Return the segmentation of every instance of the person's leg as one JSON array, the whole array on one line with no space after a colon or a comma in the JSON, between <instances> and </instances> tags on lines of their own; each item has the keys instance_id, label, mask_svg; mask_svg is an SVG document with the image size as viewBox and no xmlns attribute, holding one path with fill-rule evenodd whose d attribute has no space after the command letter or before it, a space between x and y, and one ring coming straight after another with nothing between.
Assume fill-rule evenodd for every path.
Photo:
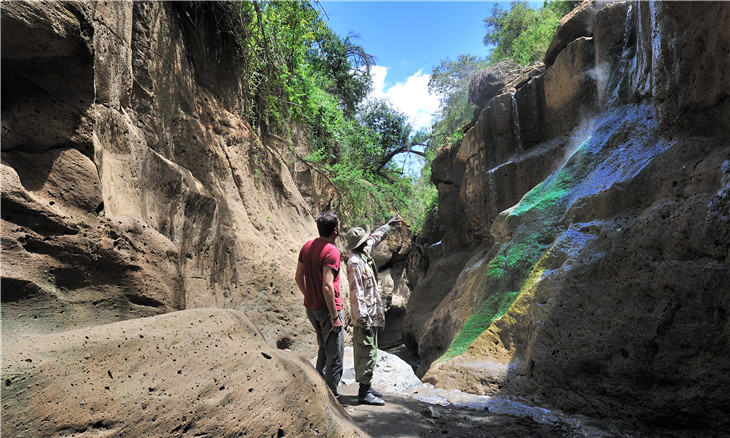
<instances>
[{"instance_id":1,"label":"person's leg","mask_svg":"<svg viewBox=\"0 0 730 438\"><path fill-rule=\"evenodd\" d=\"M374 329L369 335L365 333L364 329L360 327L355 327L353 331L353 341L354 363L356 376L356 380L359 384L358 399L359 403L379 405L384 404L383 400L373 393L371 383L377 359L377 329Z\"/></svg>"},{"instance_id":2,"label":"person's leg","mask_svg":"<svg viewBox=\"0 0 730 438\"><path fill-rule=\"evenodd\" d=\"M318 347L317 357L315 369L324 377L324 370L326 362L325 345L321 321L317 314L322 312L320 311L308 309L306 311L307 316L315 331L317 339Z\"/></svg>"},{"instance_id":3,"label":"person's leg","mask_svg":"<svg viewBox=\"0 0 730 438\"><path fill-rule=\"evenodd\" d=\"M325 380L335 396L339 396L338 388L343 372L344 340L344 328L337 333L331 331L332 326L329 315L326 311L326 322L322 327L325 338L326 368L325 369ZM339 317L342 321L342 316L341 311L338 311Z\"/></svg>"},{"instance_id":4,"label":"person's leg","mask_svg":"<svg viewBox=\"0 0 730 438\"><path fill-rule=\"evenodd\" d=\"M370 385L372 378L372 370L375 368L370 366L372 343L372 336L367 336L362 327L356 326L353 329L353 345L354 365L356 381L357 382L362 385Z\"/></svg>"},{"instance_id":5,"label":"person's leg","mask_svg":"<svg viewBox=\"0 0 730 438\"><path fill-rule=\"evenodd\" d=\"M373 355L374 353L373 360L373 372L374 374L374 369L377 364L378 359L379 339L379 335L382 331L382 327L374 327L373 330ZM381 398L384 396L380 392L374 389L371 384L369 391L371 393L377 397ZM372 384L372 377L371 382Z\"/></svg>"}]
</instances>

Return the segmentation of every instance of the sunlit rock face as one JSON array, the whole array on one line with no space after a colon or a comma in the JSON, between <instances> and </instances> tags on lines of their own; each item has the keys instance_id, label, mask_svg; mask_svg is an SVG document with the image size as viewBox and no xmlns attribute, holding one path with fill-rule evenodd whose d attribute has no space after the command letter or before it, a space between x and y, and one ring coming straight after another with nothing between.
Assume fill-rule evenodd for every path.
<instances>
[{"instance_id":1,"label":"sunlit rock face","mask_svg":"<svg viewBox=\"0 0 730 438\"><path fill-rule=\"evenodd\" d=\"M265 341L261 333L239 310L195 309L35 337L32 343L22 340L3 343L2 393L3 405L2 435L17 437L60 436L329 436L353 437L366 435L349 421L349 417L311 365L299 355L279 350Z\"/></svg>"},{"instance_id":2,"label":"sunlit rock face","mask_svg":"<svg viewBox=\"0 0 730 438\"><path fill-rule=\"evenodd\" d=\"M259 137L244 118L243 82L234 40L219 28L214 17L230 5L219 2L9 2L2 5L2 254L3 436L173 436L178 435L247 436L360 435L311 367L281 348L311 356L317 343L294 279L300 245L317 234L313 216L332 202L332 190L294 156L307 154L306 134L293 125L291 140ZM404 226L383 255L383 268L394 267L407 256L408 231ZM391 302L403 307L407 297L396 285L400 274L394 270Z\"/></svg>"},{"instance_id":3,"label":"sunlit rock face","mask_svg":"<svg viewBox=\"0 0 730 438\"><path fill-rule=\"evenodd\" d=\"M492 394L500 392L575 412L661 427L712 428L727 420L730 404L729 342L730 272L730 67L730 3L610 3L595 13L591 34L567 43L543 77L535 78L515 93L518 116L530 111L519 106L521 91L542 81L544 106L535 105L533 111L546 111L542 139L533 145L520 144L515 128L511 143L493 140L509 136L508 121L511 111L504 96L496 96L490 105L501 108L501 115L485 111L460 145L467 153L449 151L454 165L466 168L458 186L468 228L485 237L457 251L447 249L441 259L431 262L431 270L455 260L464 260L448 292L439 295L420 284L411 300L438 295L438 304L409 306L404 335L420 354L423 379L439 386ZM489 130L471 133L491 119ZM536 153L542 154L536 165L526 165ZM518 180L503 170L514 166ZM454 192L454 182L443 191Z\"/></svg>"},{"instance_id":4,"label":"sunlit rock face","mask_svg":"<svg viewBox=\"0 0 730 438\"><path fill-rule=\"evenodd\" d=\"M258 138L243 118L242 84L232 42L218 32L206 7L184 10L187 4L136 2L14 2L3 5L2 218L2 337L58 331L195 307L235 308L245 311L272 343L307 352L316 340L300 328L306 325L299 292L293 280L299 246L316 233L312 212L298 191L290 169L295 167L284 141Z\"/></svg>"}]
</instances>

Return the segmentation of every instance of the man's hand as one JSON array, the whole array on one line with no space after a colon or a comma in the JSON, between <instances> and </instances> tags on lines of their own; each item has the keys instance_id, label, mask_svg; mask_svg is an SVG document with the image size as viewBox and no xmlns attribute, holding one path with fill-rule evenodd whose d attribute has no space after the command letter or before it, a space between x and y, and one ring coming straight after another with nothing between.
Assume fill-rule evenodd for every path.
<instances>
[{"instance_id":1,"label":"man's hand","mask_svg":"<svg viewBox=\"0 0 730 438\"><path fill-rule=\"evenodd\" d=\"M331 331L337 333L339 333L342 329L342 321L339 315L335 318L331 318L331 322L332 326Z\"/></svg>"},{"instance_id":2,"label":"man's hand","mask_svg":"<svg viewBox=\"0 0 730 438\"><path fill-rule=\"evenodd\" d=\"M390 225L394 223L401 222L401 219L398 218L399 214L399 212L395 212L397 213L387 222L387 225Z\"/></svg>"}]
</instances>

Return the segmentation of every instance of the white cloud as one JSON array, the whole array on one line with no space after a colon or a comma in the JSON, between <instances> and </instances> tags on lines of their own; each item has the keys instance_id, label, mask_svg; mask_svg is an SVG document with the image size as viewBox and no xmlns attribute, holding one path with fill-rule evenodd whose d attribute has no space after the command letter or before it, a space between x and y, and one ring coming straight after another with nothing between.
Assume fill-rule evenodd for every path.
<instances>
[{"instance_id":1,"label":"white cloud","mask_svg":"<svg viewBox=\"0 0 730 438\"><path fill-rule=\"evenodd\" d=\"M373 90L369 97L380 98L388 98L395 108L405 114L415 130L431 127L435 114L439 107L439 97L428 93L428 83L431 75L423 74L421 69L412 75L404 82L399 82L391 86L386 81L388 67L374 66L371 70L373 81Z\"/></svg>"}]
</instances>

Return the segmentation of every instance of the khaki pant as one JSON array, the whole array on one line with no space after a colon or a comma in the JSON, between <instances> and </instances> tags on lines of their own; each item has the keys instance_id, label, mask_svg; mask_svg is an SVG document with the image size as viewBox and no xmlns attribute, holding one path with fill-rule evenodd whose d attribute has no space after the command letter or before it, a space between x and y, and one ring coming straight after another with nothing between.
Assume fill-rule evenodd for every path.
<instances>
[{"instance_id":1,"label":"khaki pant","mask_svg":"<svg viewBox=\"0 0 730 438\"><path fill-rule=\"evenodd\" d=\"M353 331L354 366L357 383L366 385L370 385L371 383L377 359L378 341L378 327L372 327L372 332L370 336L366 335L363 327L354 326Z\"/></svg>"},{"instance_id":2,"label":"khaki pant","mask_svg":"<svg viewBox=\"0 0 730 438\"><path fill-rule=\"evenodd\" d=\"M335 396L338 396L338 386L340 382L343 371L344 339L344 329L336 333L331 331L332 326L329 312L325 310L306 309L306 313L317 335L318 349L317 359L315 369L324 377L325 381ZM341 311L338 311L340 321L343 321Z\"/></svg>"}]
</instances>

